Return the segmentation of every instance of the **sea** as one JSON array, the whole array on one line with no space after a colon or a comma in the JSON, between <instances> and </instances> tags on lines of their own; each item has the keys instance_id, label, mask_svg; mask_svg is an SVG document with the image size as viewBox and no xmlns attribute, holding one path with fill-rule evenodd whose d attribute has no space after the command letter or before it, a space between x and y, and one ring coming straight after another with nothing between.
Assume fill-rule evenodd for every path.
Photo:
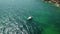
<instances>
[{"instance_id":1,"label":"sea","mask_svg":"<svg viewBox=\"0 0 60 34\"><path fill-rule=\"evenodd\" d=\"M57 7L55 4L51 3L44 2L43 0L0 0L0 34L60 34L60 7ZM27 20L27 18L30 16L32 16L32 19L31 20Z\"/></svg>"}]
</instances>

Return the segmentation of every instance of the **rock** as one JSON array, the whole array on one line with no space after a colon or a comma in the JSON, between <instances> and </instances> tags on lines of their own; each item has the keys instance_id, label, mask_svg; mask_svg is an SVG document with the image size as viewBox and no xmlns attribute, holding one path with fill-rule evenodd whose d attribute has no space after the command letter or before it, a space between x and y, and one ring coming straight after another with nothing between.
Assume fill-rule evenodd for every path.
<instances>
[{"instance_id":1,"label":"rock","mask_svg":"<svg viewBox=\"0 0 60 34\"><path fill-rule=\"evenodd\" d=\"M60 6L59 4L58 4L55 5L58 7Z\"/></svg>"}]
</instances>

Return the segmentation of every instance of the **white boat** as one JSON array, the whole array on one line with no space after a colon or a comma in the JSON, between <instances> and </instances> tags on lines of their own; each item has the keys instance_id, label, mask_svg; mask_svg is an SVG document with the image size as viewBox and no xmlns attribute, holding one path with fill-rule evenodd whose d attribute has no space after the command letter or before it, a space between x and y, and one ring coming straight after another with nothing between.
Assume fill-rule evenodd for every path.
<instances>
[{"instance_id":1,"label":"white boat","mask_svg":"<svg viewBox=\"0 0 60 34\"><path fill-rule=\"evenodd\" d=\"M26 19L29 20L33 19L32 18L32 16L30 16Z\"/></svg>"}]
</instances>

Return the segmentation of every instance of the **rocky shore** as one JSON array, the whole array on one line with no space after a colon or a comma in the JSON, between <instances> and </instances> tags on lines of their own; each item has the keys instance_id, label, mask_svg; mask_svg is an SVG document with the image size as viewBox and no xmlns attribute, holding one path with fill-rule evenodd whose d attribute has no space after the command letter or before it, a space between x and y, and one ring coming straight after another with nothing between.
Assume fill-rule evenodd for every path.
<instances>
[{"instance_id":1,"label":"rocky shore","mask_svg":"<svg viewBox=\"0 0 60 34\"><path fill-rule=\"evenodd\" d=\"M43 0L46 2L53 3L58 7L60 6L60 0Z\"/></svg>"}]
</instances>

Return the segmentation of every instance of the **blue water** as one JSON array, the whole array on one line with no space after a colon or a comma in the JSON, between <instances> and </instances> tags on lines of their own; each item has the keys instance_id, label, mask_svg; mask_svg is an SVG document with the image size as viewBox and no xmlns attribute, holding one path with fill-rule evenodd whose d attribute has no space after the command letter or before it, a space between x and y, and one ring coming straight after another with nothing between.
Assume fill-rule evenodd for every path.
<instances>
[{"instance_id":1,"label":"blue water","mask_svg":"<svg viewBox=\"0 0 60 34\"><path fill-rule=\"evenodd\" d=\"M60 24L60 8L55 6L55 5L51 3L50 5L50 3L46 3L41 0L0 0L0 34L60 34L60 26L59 28ZM30 16L34 17L33 18L31 21L27 21L27 18Z\"/></svg>"}]
</instances>

